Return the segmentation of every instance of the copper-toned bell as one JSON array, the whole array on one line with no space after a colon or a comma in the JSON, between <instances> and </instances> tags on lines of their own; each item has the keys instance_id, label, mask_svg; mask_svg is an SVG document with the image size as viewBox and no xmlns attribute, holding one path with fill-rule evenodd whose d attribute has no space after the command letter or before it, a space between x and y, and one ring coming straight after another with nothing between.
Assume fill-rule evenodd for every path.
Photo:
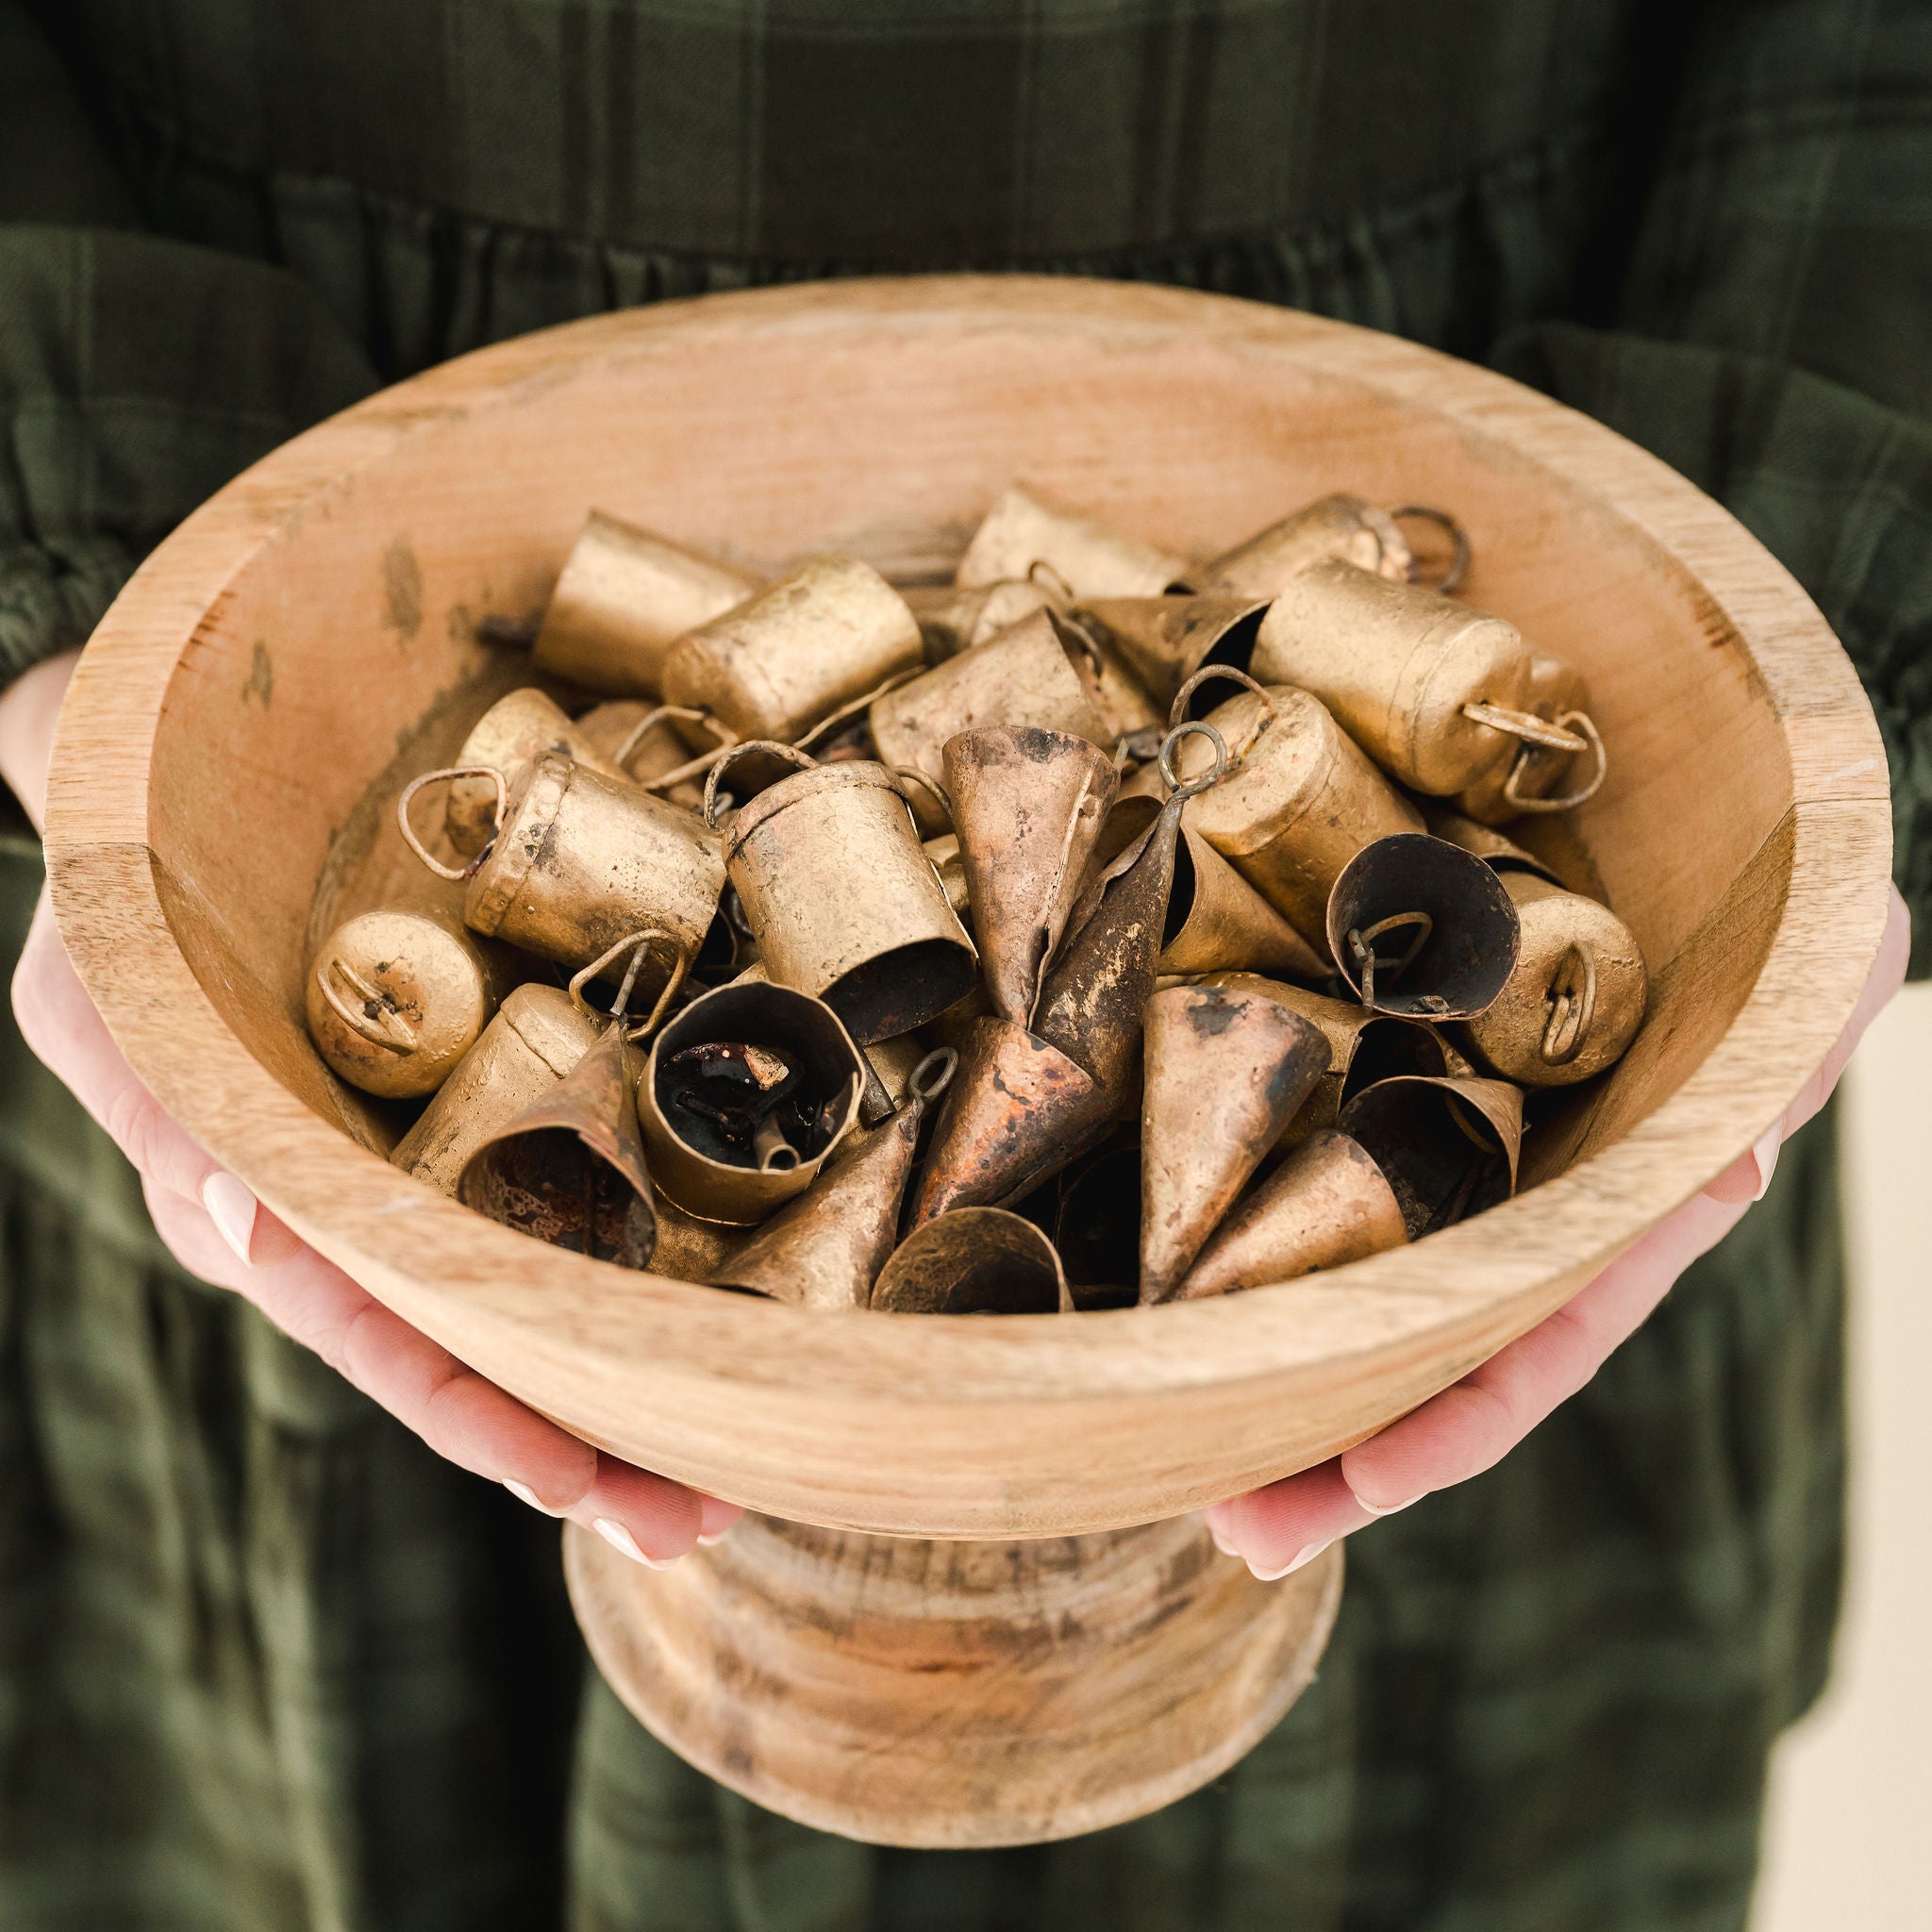
<instances>
[{"instance_id":1,"label":"copper-toned bell","mask_svg":"<svg viewBox=\"0 0 1932 1932\"><path fill-rule=\"evenodd\" d=\"M1454 801L1463 816L1487 825L1504 824L1522 815L1571 809L1593 796L1607 776L1607 755L1600 734L1589 714L1589 690L1580 673L1559 659L1535 653L1532 657L1525 709L1549 725L1580 736L1590 748L1587 756L1528 741L1461 793Z\"/></svg>"},{"instance_id":2,"label":"copper-toned bell","mask_svg":"<svg viewBox=\"0 0 1932 1932\"><path fill-rule=\"evenodd\" d=\"M879 1311L920 1314L1044 1314L1072 1312L1073 1304L1054 1244L1039 1227L1014 1214L990 1207L957 1208L919 1227L891 1255L874 1284L871 1307Z\"/></svg>"},{"instance_id":3,"label":"copper-toned bell","mask_svg":"<svg viewBox=\"0 0 1932 1932\"><path fill-rule=\"evenodd\" d=\"M454 1194L464 1166L484 1141L567 1075L601 1035L602 1023L578 1009L562 989L532 984L515 988L390 1157L392 1163L447 1194Z\"/></svg>"},{"instance_id":4,"label":"copper-toned bell","mask_svg":"<svg viewBox=\"0 0 1932 1932\"><path fill-rule=\"evenodd\" d=\"M1641 949L1631 930L1609 909L1591 898L1569 892L1528 872L1504 874L1502 880L1521 921L1521 944L1516 969L1491 1007L1468 1024L1467 1039L1484 1061L1498 1073L1524 1086L1542 1087L1573 1084L1601 1072L1624 1055L1641 1024L1647 997L1647 974Z\"/></svg>"},{"instance_id":5,"label":"copper-toned bell","mask_svg":"<svg viewBox=\"0 0 1932 1932\"><path fill-rule=\"evenodd\" d=\"M1189 804L1186 820L1320 953L1325 949L1327 901L1341 872L1363 847L1391 834L1422 829L1422 818L1350 740L1321 702L1307 692L1281 686L1263 688L1236 676L1250 687L1208 714L1231 755L1225 775ZM1200 776L1211 760L1201 743L1190 741L1178 753L1177 767L1185 781ZM1234 675L1217 669L1200 675L1224 678Z\"/></svg>"},{"instance_id":6,"label":"copper-toned bell","mask_svg":"<svg viewBox=\"0 0 1932 1932\"><path fill-rule=\"evenodd\" d=\"M943 769L989 994L995 1011L1023 1026L1030 1024L1045 966L1058 943L1119 778L1108 754L1082 737L1024 724L983 727L954 736L943 747Z\"/></svg>"},{"instance_id":7,"label":"copper-toned bell","mask_svg":"<svg viewBox=\"0 0 1932 1932\"><path fill-rule=\"evenodd\" d=\"M1141 541L1015 485L1004 491L976 531L955 575L961 587L1036 578L1041 566L1073 597L1153 596L1167 591L1190 568L1186 558Z\"/></svg>"},{"instance_id":8,"label":"copper-toned bell","mask_svg":"<svg viewBox=\"0 0 1932 1932\"><path fill-rule=\"evenodd\" d=\"M1293 684L1319 696L1348 734L1390 774L1416 791L1441 796L1461 792L1512 756L1525 740L1584 747L1582 739L1549 726L1527 712L1531 653L1515 625L1474 610L1424 586L1397 583L1341 561L1323 561L1292 575L1263 619L1249 668L1264 685Z\"/></svg>"},{"instance_id":9,"label":"copper-toned bell","mask_svg":"<svg viewBox=\"0 0 1932 1932\"><path fill-rule=\"evenodd\" d=\"M654 1178L662 1193L698 1219L741 1225L756 1224L808 1186L856 1121L866 1072L858 1050L829 1007L786 986L741 979L696 998L658 1033L637 1089L637 1107Z\"/></svg>"},{"instance_id":10,"label":"copper-toned bell","mask_svg":"<svg viewBox=\"0 0 1932 1932\"><path fill-rule=\"evenodd\" d=\"M478 1038L510 983L502 961L442 910L433 908L376 910L350 920L332 932L317 953L305 988L308 1031L324 1059L340 1076L365 1091L391 1098L415 1098L434 1091Z\"/></svg>"},{"instance_id":11,"label":"copper-toned bell","mask_svg":"<svg viewBox=\"0 0 1932 1932\"><path fill-rule=\"evenodd\" d=\"M636 1059L622 1024L611 1024L565 1077L486 1138L465 1163L457 1185L458 1199L488 1217L536 1239L627 1268L643 1269L651 1260L657 1236L654 1198L632 1094Z\"/></svg>"},{"instance_id":12,"label":"copper-toned bell","mask_svg":"<svg viewBox=\"0 0 1932 1932\"><path fill-rule=\"evenodd\" d=\"M1558 886L1563 882L1544 861L1494 828L1459 814L1442 801L1424 801L1424 818L1430 834L1481 858L1501 875L1518 872L1532 874Z\"/></svg>"},{"instance_id":13,"label":"copper-toned bell","mask_svg":"<svg viewBox=\"0 0 1932 1932\"><path fill-rule=\"evenodd\" d=\"M695 551L644 529L592 509L560 574L535 641L532 658L539 667L595 691L651 697L660 692L663 660L674 642L753 595L767 580L761 575Z\"/></svg>"},{"instance_id":14,"label":"copper-toned bell","mask_svg":"<svg viewBox=\"0 0 1932 1932\"><path fill-rule=\"evenodd\" d=\"M912 587L900 591L920 626L927 663L936 665L974 647L1055 601L1050 588L1037 580L998 580L970 587L954 585Z\"/></svg>"},{"instance_id":15,"label":"copper-toned bell","mask_svg":"<svg viewBox=\"0 0 1932 1932\"><path fill-rule=\"evenodd\" d=\"M1141 1124L1142 1211L1139 1297L1144 1305L1172 1300L1196 1254L1326 1069L1330 1056L1325 1039L1311 1023L1266 996L1201 986L1158 992L1146 1003L1144 1098Z\"/></svg>"},{"instance_id":16,"label":"copper-toned bell","mask_svg":"<svg viewBox=\"0 0 1932 1932\"><path fill-rule=\"evenodd\" d=\"M1392 515L1359 497L1338 492L1321 498L1272 525L1232 549L1191 569L1184 579L1191 590L1210 594L1274 599L1296 573L1318 561L1334 558L1396 581L1408 579L1412 554Z\"/></svg>"},{"instance_id":17,"label":"copper-toned bell","mask_svg":"<svg viewBox=\"0 0 1932 1932\"><path fill-rule=\"evenodd\" d=\"M450 769L495 769L511 783L523 768L546 753L557 753L609 777L625 777L625 771L583 732L545 692L533 687L511 691L490 708L470 731ZM495 832L498 796L490 779L473 775L452 781L444 802L445 829L451 846L467 858L481 853Z\"/></svg>"},{"instance_id":18,"label":"copper-toned bell","mask_svg":"<svg viewBox=\"0 0 1932 1932\"><path fill-rule=\"evenodd\" d=\"M1231 968L1318 978L1328 974L1327 960L1219 854L1183 813L1163 945L1156 966L1160 974L1189 974Z\"/></svg>"},{"instance_id":19,"label":"copper-toned bell","mask_svg":"<svg viewBox=\"0 0 1932 1932\"><path fill-rule=\"evenodd\" d=\"M1522 1129L1522 1093L1516 1087L1497 1080L1398 1076L1362 1089L1341 1110L1340 1129L1359 1143L1386 1177L1399 1204L1409 1237L1413 1241L1500 1204L1514 1192Z\"/></svg>"},{"instance_id":20,"label":"copper-toned bell","mask_svg":"<svg viewBox=\"0 0 1932 1932\"><path fill-rule=\"evenodd\" d=\"M1216 594L1093 600L1079 607L1078 617L1092 625L1156 701L1169 707L1187 679L1209 662L1246 670L1269 603L1263 597Z\"/></svg>"},{"instance_id":21,"label":"copper-toned bell","mask_svg":"<svg viewBox=\"0 0 1932 1932\"><path fill-rule=\"evenodd\" d=\"M1319 1270L1337 1267L1404 1243L1408 1238L1400 1204L1380 1168L1357 1141L1333 1129L1320 1130L1304 1141L1234 1208L1210 1236L1174 1298L1191 1301L1287 1281Z\"/></svg>"},{"instance_id":22,"label":"copper-toned bell","mask_svg":"<svg viewBox=\"0 0 1932 1932\"><path fill-rule=\"evenodd\" d=\"M999 724L1029 724L1075 736L1109 749L1112 741L1095 704L1096 690L1090 658L1079 640L1059 630L1050 611L1041 610L992 638L875 700L869 713L873 740L882 762L942 780L944 743L960 733Z\"/></svg>"},{"instance_id":23,"label":"copper-toned bell","mask_svg":"<svg viewBox=\"0 0 1932 1932\"><path fill-rule=\"evenodd\" d=\"M923 663L920 628L900 594L871 566L853 558L829 555L816 558L728 612L693 630L670 649L662 668L662 693L667 700L714 716L741 740L794 741L837 709ZM687 740L697 752L707 750L712 739L692 729Z\"/></svg>"},{"instance_id":24,"label":"copper-toned bell","mask_svg":"<svg viewBox=\"0 0 1932 1932\"><path fill-rule=\"evenodd\" d=\"M1516 963L1520 937L1518 917L1501 879L1483 860L1424 833L1401 833L1366 846L1341 873L1326 909L1329 945L1342 977L1368 1008L1432 1022L1470 1018L1484 1011L1501 991Z\"/></svg>"},{"instance_id":25,"label":"copper-toned bell","mask_svg":"<svg viewBox=\"0 0 1932 1932\"><path fill-rule=\"evenodd\" d=\"M706 815L714 815L719 779L743 752L762 752L800 768L739 808L730 828L725 862L771 979L824 999L861 1045L901 1034L931 1021L969 991L975 981L976 955L921 842L905 795L887 768L869 759L817 766L808 756L782 745L757 742L733 748L708 779Z\"/></svg>"},{"instance_id":26,"label":"copper-toned bell","mask_svg":"<svg viewBox=\"0 0 1932 1932\"><path fill-rule=\"evenodd\" d=\"M763 1224L711 1272L713 1285L735 1287L813 1308L860 1308L869 1305L873 1285L895 1246L903 1194L912 1166L923 1113L949 1080L957 1057L945 1050L924 1057L908 1085L907 1103L872 1130L851 1137L811 1188Z\"/></svg>"}]
</instances>

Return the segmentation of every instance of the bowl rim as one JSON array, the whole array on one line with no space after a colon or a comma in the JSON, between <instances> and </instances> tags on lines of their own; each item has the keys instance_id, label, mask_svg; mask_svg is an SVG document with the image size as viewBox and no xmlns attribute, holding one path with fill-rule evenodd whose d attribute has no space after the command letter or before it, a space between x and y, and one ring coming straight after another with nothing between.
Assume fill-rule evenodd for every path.
<instances>
[{"instance_id":1,"label":"bowl rim","mask_svg":"<svg viewBox=\"0 0 1932 1932\"><path fill-rule=\"evenodd\" d=\"M630 1435L599 1414L566 1420L581 1433L723 1490L715 1449L684 1451L687 1424L715 1444L748 1391L808 1419L851 1404L874 1415L1160 1398L1258 1381L1371 1376L1394 1357L1434 1352L1441 1387L1541 1317L1754 1144L1797 1095L1841 1031L1866 981L1886 920L1891 830L1885 758L1870 706L1841 646L1791 575L1715 501L1615 432L1507 378L1396 337L1261 304L1152 286L1052 277L935 276L832 282L705 296L574 322L473 352L378 392L275 449L202 505L143 561L93 633L62 710L51 780L46 846L56 915L78 972L127 1058L165 1108L290 1224L460 1357L516 1389L523 1364L548 1389L569 1374L647 1376L658 1419ZM166 919L147 818L154 741L172 675L242 571L319 497L450 418L502 405L572 372L708 341L851 331L1059 331L1152 346L1184 334L1257 360L1278 358L1440 416L1548 468L1576 472L1735 627L1774 706L1791 764L1792 800L1773 836L1790 841L1789 887L1758 978L1732 1022L1679 1088L1609 1146L1475 1222L1275 1293L1060 1319L828 1316L658 1277L624 1276L497 1228L390 1167L286 1090L231 1029L188 965Z\"/></svg>"}]
</instances>

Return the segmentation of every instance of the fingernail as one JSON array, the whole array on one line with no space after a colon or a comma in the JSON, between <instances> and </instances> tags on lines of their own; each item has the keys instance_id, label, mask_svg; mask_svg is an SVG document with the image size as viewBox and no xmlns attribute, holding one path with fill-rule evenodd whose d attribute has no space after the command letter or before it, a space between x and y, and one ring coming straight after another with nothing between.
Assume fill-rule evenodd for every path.
<instances>
[{"instance_id":1,"label":"fingernail","mask_svg":"<svg viewBox=\"0 0 1932 1932\"><path fill-rule=\"evenodd\" d=\"M1783 1125L1781 1121L1768 1130L1753 1147L1752 1156L1759 1177L1753 1200L1760 1201L1765 1197L1774 1174L1783 1136Z\"/></svg>"},{"instance_id":2,"label":"fingernail","mask_svg":"<svg viewBox=\"0 0 1932 1932\"><path fill-rule=\"evenodd\" d=\"M1276 1581L1310 1563L1326 1550L1335 1539L1330 1539L1304 1547L1288 1564L1273 1571L1264 1571L1250 1560L1249 1568L1257 1579L1263 1582Z\"/></svg>"},{"instance_id":3,"label":"fingernail","mask_svg":"<svg viewBox=\"0 0 1932 1932\"><path fill-rule=\"evenodd\" d=\"M1385 1506L1378 1506L1355 1491L1350 1491L1358 1506L1373 1517L1386 1517L1408 1508L1421 1500L1427 1491L1420 1491L1399 1502Z\"/></svg>"},{"instance_id":4,"label":"fingernail","mask_svg":"<svg viewBox=\"0 0 1932 1932\"><path fill-rule=\"evenodd\" d=\"M1221 1532L1217 1526L1209 1525L1210 1537L1216 1547L1222 1554L1233 1557L1239 1557L1241 1554L1238 1547Z\"/></svg>"},{"instance_id":5,"label":"fingernail","mask_svg":"<svg viewBox=\"0 0 1932 1932\"><path fill-rule=\"evenodd\" d=\"M703 1547L714 1547L724 1541L730 1533L732 1525L728 1525L711 1533L699 1535L696 1540L697 1545Z\"/></svg>"},{"instance_id":6,"label":"fingernail","mask_svg":"<svg viewBox=\"0 0 1932 1932\"><path fill-rule=\"evenodd\" d=\"M252 1242L258 1205L251 1191L234 1175L219 1169L206 1178L199 1192L202 1204L228 1246L243 1263L252 1265Z\"/></svg>"},{"instance_id":7,"label":"fingernail","mask_svg":"<svg viewBox=\"0 0 1932 1932\"><path fill-rule=\"evenodd\" d=\"M551 1518L560 1518L565 1515L565 1511L552 1508L542 1503L532 1490L521 1482L506 1479L503 1486L519 1500L530 1507Z\"/></svg>"},{"instance_id":8,"label":"fingernail","mask_svg":"<svg viewBox=\"0 0 1932 1932\"><path fill-rule=\"evenodd\" d=\"M591 1527L610 1545L631 1559L654 1570L668 1570L675 1559L654 1559L644 1554L626 1526L610 1519L596 1518Z\"/></svg>"}]
</instances>

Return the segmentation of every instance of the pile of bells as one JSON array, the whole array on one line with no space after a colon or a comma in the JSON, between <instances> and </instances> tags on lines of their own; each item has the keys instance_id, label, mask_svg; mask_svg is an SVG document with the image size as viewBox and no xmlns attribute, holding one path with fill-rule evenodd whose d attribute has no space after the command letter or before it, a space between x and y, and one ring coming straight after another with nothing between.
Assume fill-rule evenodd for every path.
<instances>
[{"instance_id":1,"label":"pile of bells","mask_svg":"<svg viewBox=\"0 0 1932 1932\"><path fill-rule=\"evenodd\" d=\"M432 1098L392 1153L397 1165L503 1224L592 1257L814 1306L952 1313L1059 1311L1216 1295L1343 1263L1464 1220L1515 1191L1524 1091L1589 1079L1626 1050L1645 1008L1645 967L1629 929L1495 828L1524 814L1571 809L1604 782L1606 756L1577 674L1454 596L1469 549L1443 514L1326 496L1216 559L1193 564L1013 488L980 525L951 585L900 591L850 557L820 557L774 582L593 514L528 645L540 673L611 698L574 719L540 688L513 690L477 721L453 767L418 777L397 802L402 833L423 866L421 900L348 922L323 945L308 984L310 1031L334 1071L375 1095Z\"/></svg>"}]
</instances>

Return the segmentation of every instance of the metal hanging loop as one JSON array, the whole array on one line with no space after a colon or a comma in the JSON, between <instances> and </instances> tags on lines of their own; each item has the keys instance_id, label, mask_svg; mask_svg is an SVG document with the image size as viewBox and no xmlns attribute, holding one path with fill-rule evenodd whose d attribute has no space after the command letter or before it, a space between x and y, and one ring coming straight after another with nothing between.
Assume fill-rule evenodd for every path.
<instances>
[{"instance_id":1,"label":"metal hanging loop","mask_svg":"<svg viewBox=\"0 0 1932 1932\"><path fill-rule=\"evenodd\" d=\"M1025 580L1043 591L1060 605L1071 606L1077 601L1075 593L1064 576L1047 560L1036 558L1025 572Z\"/></svg>"},{"instance_id":2,"label":"metal hanging loop","mask_svg":"<svg viewBox=\"0 0 1932 1932\"><path fill-rule=\"evenodd\" d=\"M1374 1009L1375 975L1379 964L1385 975L1385 983L1392 983L1412 964L1434 930L1431 915L1419 910L1393 914L1362 929L1351 929L1346 938L1361 974L1361 1001L1364 1007ZM1394 960L1380 960L1373 948L1374 941L1385 933L1407 927L1416 927L1416 935L1401 957Z\"/></svg>"},{"instance_id":3,"label":"metal hanging loop","mask_svg":"<svg viewBox=\"0 0 1932 1932\"><path fill-rule=\"evenodd\" d=\"M653 926L625 936L595 959L572 975L567 990L574 1008L593 1020L622 1024L628 1040L641 1040L656 1029L685 979L691 961L690 954L670 932ZM664 941L671 952L672 971L649 1016L640 1023L627 1014L628 1001L644 957L657 941ZM594 1008L584 995L584 988L628 949L632 956L608 1013Z\"/></svg>"},{"instance_id":4,"label":"metal hanging loop","mask_svg":"<svg viewBox=\"0 0 1932 1932\"><path fill-rule=\"evenodd\" d=\"M1575 1058L1589 1038L1594 1016L1597 992L1597 976L1594 948L1574 941L1565 952L1549 985L1550 1018L1539 1047L1542 1058L1551 1065L1563 1065Z\"/></svg>"},{"instance_id":5,"label":"metal hanging loop","mask_svg":"<svg viewBox=\"0 0 1932 1932\"><path fill-rule=\"evenodd\" d=\"M948 1087L958 1070L959 1056L954 1048L944 1047L929 1053L918 1062L907 1079L905 1092L917 1104L927 1105L941 1096Z\"/></svg>"},{"instance_id":6,"label":"metal hanging loop","mask_svg":"<svg viewBox=\"0 0 1932 1932\"><path fill-rule=\"evenodd\" d=\"M1230 761L1226 743L1218 729L1204 721L1185 721L1173 728L1162 742L1158 762L1159 774L1169 788L1170 800L1190 798L1206 791L1220 780L1229 769ZM1209 740L1214 753L1214 762L1209 771L1195 779L1184 782L1178 778L1174 762L1174 754L1181 741L1191 735L1203 736Z\"/></svg>"},{"instance_id":7,"label":"metal hanging loop","mask_svg":"<svg viewBox=\"0 0 1932 1932\"><path fill-rule=\"evenodd\" d=\"M1471 701L1460 706L1461 714L1473 721L1519 738L1528 744L1551 750L1574 754L1590 748L1586 739L1557 724L1530 713L1481 701Z\"/></svg>"},{"instance_id":8,"label":"metal hanging loop","mask_svg":"<svg viewBox=\"0 0 1932 1932\"><path fill-rule=\"evenodd\" d=\"M419 1043L416 1032L377 987L363 977L339 957L332 954L316 966L317 986L325 1001L345 1025L372 1045L401 1054L415 1052ZM346 980L358 996L360 1004L351 1007L331 984L331 971Z\"/></svg>"},{"instance_id":9,"label":"metal hanging loop","mask_svg":"<svg viewBox=\"0 0 1932 1932\"><path fill-rule=\"evenodd\" d=\"M441 877L457 883L468 879L488 857L507 814L508 785L504 774L494 766L469 765L432 771L412 780L397 798L396 811L399 828L407 845L425 866ZM417 793L429 785L470 777L488 777L496 791L491 836L475 858L462 867L451 868L431 854L419 839L410 821L409 808Z\"/></svg>"},{"instance_id":10,"label":"metal hanging loop","mask_svg":"<svg viewBox=\"0 0 1932 1932\"><path fill-rule=\"evenodd\" d=\"M1518 754L1504 786L1503 797L1507 803L1522 813L1546 813L1571 809L1591 799L1607 778L1607 750L1597 727L1586 712L1573 710L1561 713L1557 722L1560 727L1574 727L1593 753L1594 771L1589 781L1574 792L1555 797L1525 797L1519 795L1518 785L1530 753L1528 747Z\"/></svg>"},{"instance_id":11,"label":"metal hanging loop","mask_svg":"<svg viewBox=\"0 0 1932 1932\"><path fill-rule=\"evenodd\" d=\"M766 753L805 771L818 769L818 761L804 751L780 741L769 740L748 740L724 747L712 765L707 778L701 809L706 825L713 831L718 829L716 802L720 778L724 771L741 757L755 751Z\"/></svg>"},{"instance_id":12,"label":"metal hanging loop","mask_svg":"<svg viewBox=\"0 0 1932 1932\"><path fill-rule=\"evenodd\" d=\"M1265 714L1263 727L1274 722L1277 714L1275 706L1266 688L1246 671L1228 664L1207 664L1198 669L1182 684L1170 708L1169 721L1171 729L1184 722L1187 705L1196 690L1205 684L1218 678L1236 682L1261 699Z\"/></svg>"},{"instance_id":13,"label":"metal hanging loop","mask_svg":"<svg viewBox=\"0 0 1932 1932\"><path fill-rule=\"evenodd\" d=\"M903 795L906 783L909 782L926 791L937 803L943 811L947 824L951 826L955 822L952 799L943 783L913 766L893 766L889 768Z\"/></svg>"},{"instance_id":14,"label":"metal hanging loop","mask_svg":"<svg viewBox=\"0 0 1932 1932\"><path fill-rule=\"evenodd\" d=\"M1448 536L1453 545L1451 560L1441 577L1430 585L1423 576L1413 558L1409 569L1409 581L1423 584L1443 595L1453 595L1465 580L1472 561L1472 547L1466 532L1458 521L1447 511L1431 506L1408 505L1389 511L1391 520L1398 524L1407 519L1419 519L1434 525Z\"/></svg>"}]
</instances>

